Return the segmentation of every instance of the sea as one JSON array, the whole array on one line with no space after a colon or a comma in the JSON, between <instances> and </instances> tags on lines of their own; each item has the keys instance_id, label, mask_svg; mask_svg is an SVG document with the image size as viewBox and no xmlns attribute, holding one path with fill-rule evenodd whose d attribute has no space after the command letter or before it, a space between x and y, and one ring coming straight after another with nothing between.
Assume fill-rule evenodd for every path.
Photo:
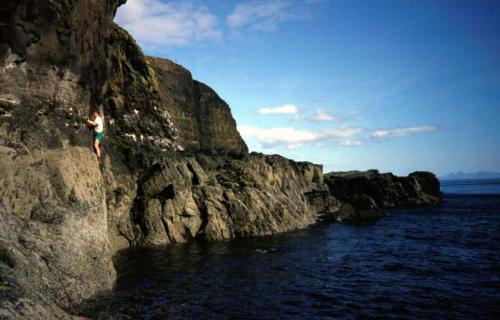
<instances>
[{"instance_id":1,"label":"sea","mask_svg":"<svg viewBox=\"0 0 500 320\"><path fill-rule=\"evenodd\" d=\"M444 202L440 206L389 210L389 217L360 224L344 223L322 223L299 231L260 238L242 239L216 243L197 242L160 248L123 251L114 258L119 277L114 290L90 300L75 311L79 315L95 319L500 319L500 179L494 180L465 180L443 181Z\"/></svg>"}]
</instances>

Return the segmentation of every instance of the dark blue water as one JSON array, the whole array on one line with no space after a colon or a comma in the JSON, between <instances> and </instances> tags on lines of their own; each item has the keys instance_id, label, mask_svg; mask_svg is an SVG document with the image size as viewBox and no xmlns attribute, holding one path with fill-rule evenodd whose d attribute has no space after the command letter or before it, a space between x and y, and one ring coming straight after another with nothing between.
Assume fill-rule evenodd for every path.
<instances>
[{"instance_id":1,"label":"dark blue water","mask_svg":"<svg viewBox=\"0 0 500 320\"><path fill-rule=\"evenodd\" d=\"M441 191L447 194L485 194L490 195L495 194L500 195L500 179L485 179L483 180L447 180L441 181Z\"/></svg>"},{"instance_id":2,"label":"dark blue water","mask_svg":"<svg viewBox=\"0 0 500 320\"><path fill-rule=\"evenodd\" d=\"M392 216L365 225L339 224L322 224L300 231L276 236L211 244L194 243L161 249L123 252L116 260L119 278L116 288L110 295L100 297L82 309L79 313L93 318L170 319L267 319L388 318L417 319L421 318L444 319L500 319L500 182L470 182L466 185L446 182L442 189L446 193L443 205L438 207L397 210L391 211Z\"/></svg>"}]
</instances>

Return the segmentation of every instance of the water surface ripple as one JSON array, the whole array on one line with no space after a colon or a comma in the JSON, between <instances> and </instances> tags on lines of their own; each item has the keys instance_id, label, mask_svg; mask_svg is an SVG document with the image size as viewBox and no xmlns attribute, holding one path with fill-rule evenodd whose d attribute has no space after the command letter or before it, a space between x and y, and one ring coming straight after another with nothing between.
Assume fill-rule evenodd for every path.
<instances>
[{"instance_id":1,"label":"water surface ripple","mask_svg":"<svg viewBox=\"0 0 500 320\"><path fill-rule=\"evenodd\" d=\"M392 210L392 216L365 225L339 224L323 224L299 231L275 236L210 244L198 243L156 249L124 251L115 258L119 277L115 290L107 295L97 297L81 308L78 313L92 318L113 319L267 319L386 318L409 319L422 318L445 319L500 319L500 194L474 194L468 193L447 194L441 207ZM454 191L453 186L443 186L443 191Z\"/></svg>"}]
</instances>

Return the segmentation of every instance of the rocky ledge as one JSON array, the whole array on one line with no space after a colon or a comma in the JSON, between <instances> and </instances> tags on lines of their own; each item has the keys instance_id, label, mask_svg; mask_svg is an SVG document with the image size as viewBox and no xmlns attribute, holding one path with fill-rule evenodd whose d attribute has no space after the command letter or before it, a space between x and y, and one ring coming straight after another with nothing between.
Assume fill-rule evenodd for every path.
<instances>
[{"instance_id":1,"label":"rocky ledge","mask_svg":"<svg viewBox=\"0 0 500 320\"><path fill-rule=\"evenodd\" d=\"M130 35L112 21L116 10L125 0L68 0L62 1L4 0L0 5L0 318L15 319L70 318L70 307L100 292L112 289L116 276L112 258L119 250L131 247L152 246L195 241L214 241L272 234L306 227L320 220L359 219L383 216L382 207L434 204L440 202L439 181L431 173L415 173L404 179L371 171L364 173L334 173L323 176L322 166L307 162L297 162L275 155L251 154L237 130L229 106L209 87L193 79L188 71L166 59L146 57ZM82 123L81 118L97 107L104 116L106 131L102 164L98 164L90 146L92 134Z\"/></svg>"}]
</instances>

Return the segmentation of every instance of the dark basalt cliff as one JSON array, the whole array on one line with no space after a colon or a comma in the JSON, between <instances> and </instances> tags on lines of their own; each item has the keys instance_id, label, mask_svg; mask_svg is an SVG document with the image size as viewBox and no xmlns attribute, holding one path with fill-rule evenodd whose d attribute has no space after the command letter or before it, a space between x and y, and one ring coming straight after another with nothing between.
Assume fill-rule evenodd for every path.
<instances>
[{"instance_id":1,"label":"dark basalt cliff","mask_svg":"<svg viewBox=\"0 0 500 320\"><path fill-rule=\"evenodd\" d=\"M60 1L4 0L0 5L0 318L69 318L71 306L113 286L116 273L111 259L117 251L132 246L145 246L187 242L196 239L208 241L272 234L305 227L322 218L357 218L381 216L378 206L434 203L440 185L431 175L419 174L404 181L397 180L404 192L392 192L389 198L379 195L401 187L391 184L367 182L365 189L356 189L359 183L328 176L325 184L321 165L254 153L249 155L227 104L209 87L192 79L188 71L168 60L146 57L130 35L113 22L113 17L122 0L64 0ZM94 108L100 108L105 120L104 160L99 166L90 147L92 135L80 118ZM356 200L364 195L375 205L368 210Z\"/></svg>"}]
</instances>

